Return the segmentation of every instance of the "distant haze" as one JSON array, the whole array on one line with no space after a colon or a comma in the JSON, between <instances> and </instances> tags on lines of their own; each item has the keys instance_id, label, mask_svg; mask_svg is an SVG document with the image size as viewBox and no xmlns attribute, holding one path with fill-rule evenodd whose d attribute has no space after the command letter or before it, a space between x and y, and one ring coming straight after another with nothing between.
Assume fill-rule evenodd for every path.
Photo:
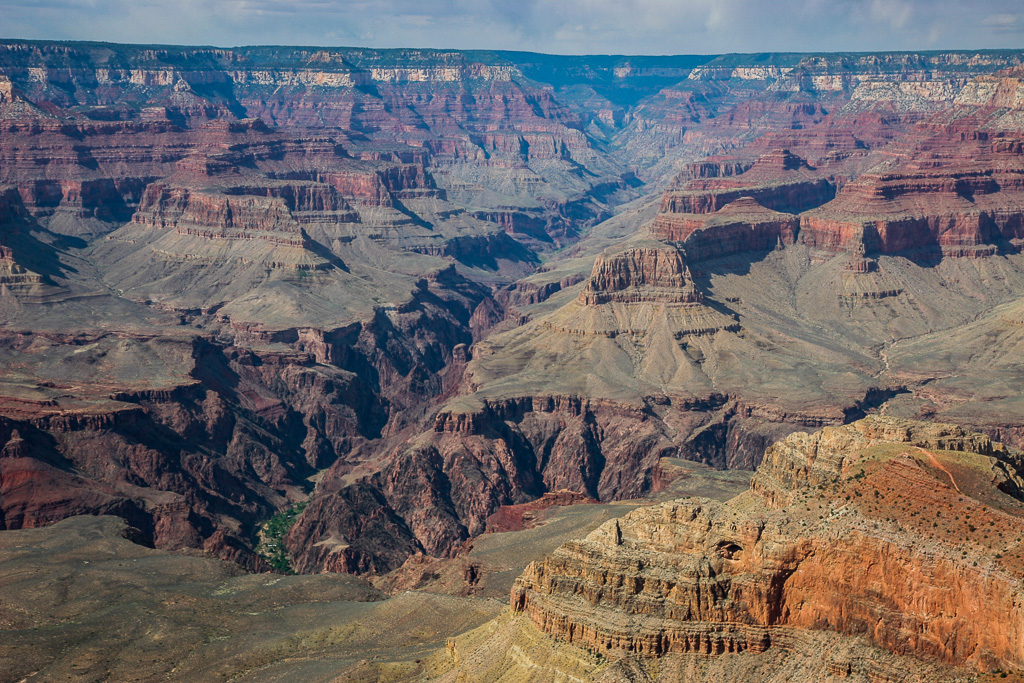
<instances>
[{"instance_id":1,"label":"distant haze","mask_svg":"<svg viewBox=\"0 0 1024 683\"><path fill-rule=\"evenodd\" d=\"M294 45L508 49L571 54L700 54L773 51L861 51L997 48L1018 48L1024 46L1024 3L1017 0L381 0L0 0L3 17L0 38L72 39L138 43L200 44L227 46L262 44Z\"/></svg>"}]
</instances>

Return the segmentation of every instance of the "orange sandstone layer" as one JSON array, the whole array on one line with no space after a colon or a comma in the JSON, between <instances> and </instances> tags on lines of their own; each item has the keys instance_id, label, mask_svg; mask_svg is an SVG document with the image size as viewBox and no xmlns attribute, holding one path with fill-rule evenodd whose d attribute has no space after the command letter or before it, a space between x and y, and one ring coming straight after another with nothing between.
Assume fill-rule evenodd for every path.
<instances>
[{"instance_id":1,"label":"orange sandstone layer","mask_svg":"<svg viewBox=\"0 0 1024 683\"><path fill-rule=\"evenodd\" d=\"M955 427L874 416L848 426L827 428L812 436L797 433L769 448L747 496L728 504L691 498L636 510L620 520L609 521L582 541L570 541L542 562L533 563L517 581L511 596L513 609L528 614L535 626L560 639L598 651L619 650L653 656L674 653L719 654L791 647L803 631L825 630L865 638L892 652L985 671L1024 667L1024 610L1022 606L1024 567L1018 534L1024 529L1024 506L1020 501L1020 454Z\"/></svg>"}]
</instances>

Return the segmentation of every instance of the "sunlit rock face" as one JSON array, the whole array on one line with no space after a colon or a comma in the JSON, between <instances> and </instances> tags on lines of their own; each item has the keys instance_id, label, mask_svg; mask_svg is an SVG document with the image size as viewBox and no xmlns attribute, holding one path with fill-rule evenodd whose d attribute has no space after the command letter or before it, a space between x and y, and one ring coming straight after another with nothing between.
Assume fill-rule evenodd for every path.
<instances>
[{"instance_id":1,"label":"sunlit rock face","mask_svg":"<svg viewBox=\"0 0 1024 683\"><path fill-rule=\"evenodd\" d=\"M1021 453L955 426L885 418L869 418L845 427L828 427L813 435L796 433L769 448L747 494L727 504L695 498L643 508L607 523L582 540L568 543L542 562L533 563L517 581L511 597L513 610L525 612L537 627L561 640L600 652L623 650L649 657L677 654L725 655L778 648L797 651L806 646L804 632L822 630L866 639L890 652L986 671L1020 667L1024 644L1020 611L1021 553L1006 533L1021 527Z\"/></svg>"}]
</instances>

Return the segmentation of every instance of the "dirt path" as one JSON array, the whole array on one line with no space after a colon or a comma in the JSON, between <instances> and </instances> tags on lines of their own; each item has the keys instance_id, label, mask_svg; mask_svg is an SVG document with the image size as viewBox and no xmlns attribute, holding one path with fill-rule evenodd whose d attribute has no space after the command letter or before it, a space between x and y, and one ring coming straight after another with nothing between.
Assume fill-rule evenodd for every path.
<instances>
[{"instance_id":1,"label":"dirt path","mask_svg":"<svg viewBox=\"0 0 1024 683\"><path fill-rule=\"evenodd\" d=\"M888 348L884 347L879 351L879 357L882 362L882 368L873 377L879 377L883 374L886 374L890 372L890 363L888 354L893 351L896 347L904 338L894 339L889 345Z\"/></svg>"},{"instance_id":2,"label":"dirt path","mask_svg":"<svg viewBox=\"0 0 1024 683\"><path fill-rule=\"evenodd\" d=\"M952 474L941 464L933 453L921 447L915 447L920 451L924 453L928 456L931 463L937 468L946 473L949 478L952 485L958 493L963 493L957 484Z\"/></svg>"}]
</instances>

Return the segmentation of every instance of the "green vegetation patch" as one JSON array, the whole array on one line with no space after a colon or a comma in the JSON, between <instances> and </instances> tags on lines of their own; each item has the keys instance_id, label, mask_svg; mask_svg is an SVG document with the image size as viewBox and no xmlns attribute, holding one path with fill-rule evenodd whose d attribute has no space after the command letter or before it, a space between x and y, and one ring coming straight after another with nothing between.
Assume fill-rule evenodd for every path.
<instances>
[{"instance_id":1,"label":"green vegetation patch","mask_svg":"<svg viewBox=\"0 0 1024 683\"><path fill-rule=\"evenodd\" d=\"M258 533L258 544L256 550L258 554L277 570L287 574L295 574L291 564L291 558L284 545L284 537L308 505L305 501L293 505L279 512L260 525Z\"/></svg>"}]
</instances>

